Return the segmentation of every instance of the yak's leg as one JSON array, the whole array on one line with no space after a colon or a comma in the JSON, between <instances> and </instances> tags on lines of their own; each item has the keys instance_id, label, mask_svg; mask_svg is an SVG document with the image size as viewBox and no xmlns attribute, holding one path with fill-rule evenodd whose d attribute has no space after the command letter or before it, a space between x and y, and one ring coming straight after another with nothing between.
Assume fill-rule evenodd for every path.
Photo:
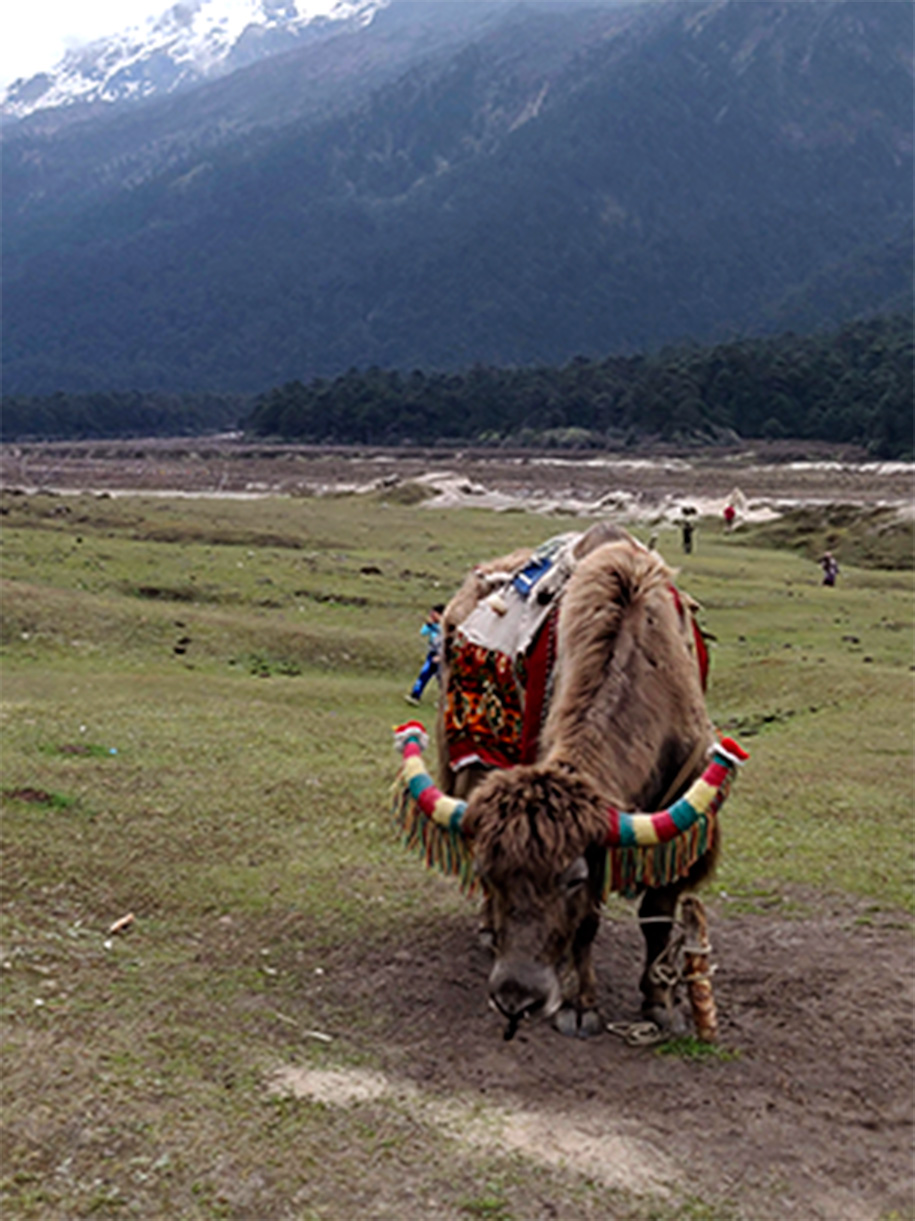
<instances>
[{"instance_id":1,"label":"yak's leg","mask_svg":"<svg viewBox=\"0 0 915 1221\"><path fill-rule=\"evenodd\" d=\"M596 978L592 958L592 948L599 924L599 913L593 913L581 925L573 946L572 955L572 966L577 985L577 993L560 1008L554 1018L555 1029L567 1037L589 1038L601 1032L602 1028L596 1000Z\"/></svg>"},{"instance_id":2,"label":"yak's leg","mask_svg":"<svg viewBox=\"0 0 915 1221\"><path fill-rule=\"evenodd\" d=\"M643 994L642 1015L661 1029L674 1034L684 1033L687 1028L686 1018L677 1003L676 982L671 968L675 965L659 961L667 948L674 923L676 905L682 886L673 885L646 890L640 906L639 916L646 947L645 968L639 985Z\"/></svg>"}]
</instances>

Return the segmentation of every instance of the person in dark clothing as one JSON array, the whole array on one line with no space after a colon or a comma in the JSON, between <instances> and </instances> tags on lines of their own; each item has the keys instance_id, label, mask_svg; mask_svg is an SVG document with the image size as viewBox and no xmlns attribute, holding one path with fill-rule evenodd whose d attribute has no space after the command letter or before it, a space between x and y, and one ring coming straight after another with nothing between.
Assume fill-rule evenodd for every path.
<instances>
[{"instance_id":1,"label":"person in dark clothing","mask_svg":"<svg viewBox=\"0 0 915 1221\"><path fill-rule=\"evenodd\" d=\"M823 572L823 584L827 586L834 586L836 582L836 578L839 572L839 566L835 558L831 552L828 551L824 553L819 562Z\"/></svg>"}]
</instances>

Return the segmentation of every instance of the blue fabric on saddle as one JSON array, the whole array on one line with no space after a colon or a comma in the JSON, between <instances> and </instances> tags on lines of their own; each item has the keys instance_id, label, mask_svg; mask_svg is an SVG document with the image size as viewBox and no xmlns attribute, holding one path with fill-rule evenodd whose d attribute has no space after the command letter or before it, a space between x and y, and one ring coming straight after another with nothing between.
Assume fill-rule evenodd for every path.
<instances>
[{"instance_id":1,"label":"blue fabric on saddle","mask_svg":"<svg viewBox=\"0 0 915 1221\"><path fill-rule=\"evenodd\" d=\"M459 637L478 645L501 652L514 658L524 655L552 608L575 567L573 549L582 536L578 533L567 533L552 538L540 546L521 569L504 580L486 597L481 600L458 628Z\"/></svg>"},{"instance_id":2,"label":"blue fabric on saddle","mask_svg":"<svg viewBox=\"0 0 915 1221\"><path fill-rule=\"evenodd\" d=\"M552 556L543 556L537 555L514 577L511 583L513 589L524 598L528 597L538 581L550 571L555 562Z\"/></svg>"}]
</instances>

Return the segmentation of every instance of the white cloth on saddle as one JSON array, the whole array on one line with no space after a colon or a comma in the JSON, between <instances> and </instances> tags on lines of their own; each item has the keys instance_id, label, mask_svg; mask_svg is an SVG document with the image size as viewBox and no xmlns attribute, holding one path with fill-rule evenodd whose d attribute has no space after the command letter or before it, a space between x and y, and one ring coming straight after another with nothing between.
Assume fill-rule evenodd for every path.
<instances>
[{"instance_id":1,"label":"white cloth on saddle","mask_svg":"<svg viewBox=\"0 0 915 1221\"><path fill-rule=\"evenodd\" d=\"M481 599L458 628L459 635L468 642L516 658L526 653L537 632L554 607L560 593L575 567L574 548L581 538L581 533L567 533L552 538L536 549L528 562L505 579L488 595Z\"/></svg>"}]
</instances>

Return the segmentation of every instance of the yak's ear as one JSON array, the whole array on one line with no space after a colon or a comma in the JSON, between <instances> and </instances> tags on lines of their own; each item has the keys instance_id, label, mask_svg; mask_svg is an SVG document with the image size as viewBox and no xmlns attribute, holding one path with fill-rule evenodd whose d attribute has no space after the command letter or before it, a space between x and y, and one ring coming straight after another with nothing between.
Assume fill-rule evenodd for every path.
<instances>
[{"instance_id":1,"label":"yak's ear","mask_svg":"<svg viewBox=\"0 0 915 1221\"><path fill-rule=\"evenodd\" d=\"M487 875L478 858L474 855L472 869L474 878L476 882L480 884L485 888L487 887Z\"/></svg>"},{"instance_id":2,"label":"yak's ear","mask_svg":"<svg viewBox=\"0 0 915 1221\"><path fill-rule=\"evenodd\" d=\"M487 798L487 787L484 780L484 786L475 788L466 799L466 805L461 819L460 828L461 835L471 846L479 834L481 823L494 803L493 798Z\"/></svg>"},{"instance_id":3,"label":"yak's ear","mask_svg":"<svg viewBox=\"0 0 915 1221\"><path fill-rule=\"evenodd\" d=\"M471 798L468 802L460 823L460 833L462 837L467 843L469 847L472 847L479 825L479 818Z\"/></svg>"},{"instance_id":4,"label":"yak's ear","mask_svg":"<svg viewBox=\"0 0 915 1221\"><path fill-rule=\"evenodd\" d=\"M585 849L585 859L588 867L589 881L589 888L598 903L602 901L605 885L605 879L607 864L607 852L604 834L598 839L592 839Z\"/></svg>"}]
</instances>

